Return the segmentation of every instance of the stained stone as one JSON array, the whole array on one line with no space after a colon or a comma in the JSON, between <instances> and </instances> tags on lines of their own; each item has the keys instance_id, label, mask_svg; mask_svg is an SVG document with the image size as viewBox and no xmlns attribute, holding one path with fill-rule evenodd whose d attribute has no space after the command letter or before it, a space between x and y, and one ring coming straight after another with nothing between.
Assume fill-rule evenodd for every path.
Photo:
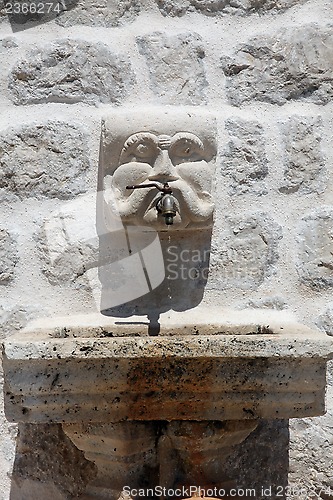
<instances>
[{"instance_id":1,"label":"stained stone","mask_svg":"<svg viewBox=\"0 0 333 500\"><path fill-rule=\"evenodd\" d=\"M133 85L134 79L130 64L124 57L110 50L108 46L100 42L94 43L81 40L66 39L56 41L34 48L20 61L15 65L9 77L9 89L15 104L27 104L53 102L71 103L84 102L90 104L95 104L99 102L119 104Z\"/></svg>"},{"instance_id":2,"label":"stained stone","mask_svg":"<svg viewBox=\"0 0 333 500\"><path fill-rule=\"evenodd\" d=\"M324 165L324 161L321 150L321 128L322 122L320 118L293 116L282 126L285 152L285 159L284 182L279 190L284 193L291 193L298 192L301 194L307 194L313 192L322 193L326 186L326 179Z\"/></svg>"},{"instance_id":3,"label":"stained stone","mask_svg":"<svg viewBox=\"0 0 333 500\"><path fill-rule=\"evenodd\" d=\"M332 68L333 54L333 42L331 34L331 28L322 28L312 23L294 28L284 28L277 32L273 37L264 35L254 37L248 42L237 47L233 56L223 56L221 60L223 72L227 78L227 94L231 104L238 105L255 100L281 105L291 100L309 101L318 104L327 104L333 97L333 72Z\"/></svg>"},{"instance_id":4,"label":"stained stone","mask_svg":"<svg viewBox=\"0 0 333 500\"><path fill-rule=\"evenodd\" d=\"M11 282L14 278L15 274L15 267L18 261L18 256L17 251L16 242L12 236L4 229L0 229L0 285L6 285Z\"/></svg>"},{"instance_id":5,"label":"stained stone","mask_svg":"<svg viewBox=\"0 0 333 500\"><path fill-rule=\"evenodd\" d=\"M85 459L83 453L75 447L65 434L59 424L45 424L39 425L30 424L19 426L19 433L15 461L12 476L12 492L16 498L48 498L58 500L63 500L76 497L83 491L87 482L96 475L96 469L94 465ZM29 496L34 492L37 496Z\"/></svg>"},{"instance_id":6,"label":"stained stone","mask_svg":"<svg viewBox=\"0 0 333 500\"><path fill-rule=\"evenodd\" d=\"M220 238L212 247L209 284L215 288L228 288L255 289L264 281L265 277L270 275L274 270L274 265L279 258L277 250L278 241L282 236L281 227L266 214L254 214L247 216L227 216L228 229L222 234Z\"/></svg>"},{"instance_id":7,"label":"stained stone","mask_svg":"<svg viewBox=\"0 0 333 500\"><path fill-rule=\"evenodd\" d=\"M299 232L299 258L297 268L299 276L302 282L316 289L331 287L333 286L333 211L331 207L324 207L304 217L301 222Z\"/></svg>"},{"instance_id":8,"label":"stained stone","mask_svg":"<svg viewBox=\"0 0 333 500\"><path fill-rule=\"evenodd\" d=\"M89 166L89 160L87 148L87 138L84 132L76 125L58 121L48 121L43 124L25 124L0 132L0 187L5 192L23 199L29 197L39 198L43 196L51 198L68 199L86 190L85 175Z\"/></svg>"},{"instance_id":9,"label":"stained stone","mask_svg":"<svg viewBox=\"0 0 333 500\"><path fill-rule=\"evenodd\" d=\"M226 128L228 131L230 139L226 146L221 163L222 172L226 174L230 179L230 194L242 194L250 191L262 195L265 191L265 187L261 181L265 178L268 172L263 131L262 127L258 122L245 120L238 118L231 118L226 123Z\"/></svg>"},{"instance_id":10,"label":"stained stone","mask_svg":"<svg viewBox=\"0 0 333 500\"><path fill-rule=\"evenodd\" d=\"M175 35L168 35L163 33L155 32L153 34L137 38L138 47L140 52L146 59L149 71L151 82L151 89L159 98L160 102L168 104L199 104L205 101L204 91L208 84L206 80L203 62L205 55L201 37L195 33L183 33Z\"/></svg>"},{"instance_id":11,"label":"stained stone","mask_svg":"<svg viewBox=\"0 0 333 500\"><path fill-rule=\"evenodd\" d=\"M138 0L123 0L120 2L111 2L108 0L100 0L98 3L92 0L69 0L67 3L67 12L64 13L57 19L57 23L63 26L83 25L109 27L114 27L127 22L133 21L141 9Z\"/></svg>"}]
</instances>

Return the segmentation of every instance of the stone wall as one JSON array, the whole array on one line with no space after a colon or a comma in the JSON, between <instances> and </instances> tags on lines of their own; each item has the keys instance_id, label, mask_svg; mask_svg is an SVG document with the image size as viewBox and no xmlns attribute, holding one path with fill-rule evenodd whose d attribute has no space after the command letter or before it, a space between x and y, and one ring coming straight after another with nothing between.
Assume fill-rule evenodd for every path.
<instances>
[{"instance_id":1,"label":"stone wall","mask_svg":"<svg viewBox=\"0 0 333 500\"><path fill-rule=\"evenodd\" d=\"M85 275L94 253L94 248L73 247L51 259L45 228L54 213L82 195L96 190L101 116L115 108L141 109L145 106L186 106L189 113L197 106L213 111L218 120L219 146L215 188L216 214L212 243L211 270L204 301L237 309L252 308L276 309L294 315L297 321L333 334L333 150L331 136L333 121L333 41L332 37L333 7L331 0L131 0L123 1L65 0L67 7L38 13L10 13L12 8L0 1L0 199L0 249L1 329L2 339L13 334L33 318L95 312L96 306ZM317 498L328 498L327 491L333 492L333 481L330 451L333 441L333 394L331 384L328 390L328 413L325 417L291 421L290 479L291 485L316 489ZM16 441L16 427L7 423L1 411L0 476L0 500L9 500ZM52 428L52 447L46 447L31 429L21 430L38 456L51 453L55 442L59 442L58 454L69 445L62 434ZM57 467L53 498L72 498L79 490L73 490L65 471ZM15 480L19 482L42 478L22 460ZM72 452L69 463L79 463L82 457ZM37 431L46 436L51 432L45 426ZM26 449L20 440L17 457ZM268 448L267 431L262 441Z\"/></svg>"}]
</instances>

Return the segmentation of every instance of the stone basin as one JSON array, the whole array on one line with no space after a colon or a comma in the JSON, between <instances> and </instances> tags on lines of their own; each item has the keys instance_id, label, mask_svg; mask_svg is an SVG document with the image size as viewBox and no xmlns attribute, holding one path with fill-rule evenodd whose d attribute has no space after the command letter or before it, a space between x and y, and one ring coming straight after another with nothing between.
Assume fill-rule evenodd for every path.
<instances>
[{"instance_id":1,"label":"stone basin","mask_svg":"<svg viewBox=\"0 0 333 500\"><path fill-rule=\"evenodd\" d=\"M11 422L53 422L70 423L119 422L127 420L222 420L279 419L322 415L325 411L326 362L333 357L333 339L321 332L296 323L286 315L282 316L280 311L226 311L209 309L209 313L190 311L183 313L166 313L160 316L160 330L158 335L149 336L149 323L140 317L114 318L95 315L39 320L33 323L17 336L6 340L3 347L3 358L5 382L6 416Z\"/></svg>"}]
</instances>

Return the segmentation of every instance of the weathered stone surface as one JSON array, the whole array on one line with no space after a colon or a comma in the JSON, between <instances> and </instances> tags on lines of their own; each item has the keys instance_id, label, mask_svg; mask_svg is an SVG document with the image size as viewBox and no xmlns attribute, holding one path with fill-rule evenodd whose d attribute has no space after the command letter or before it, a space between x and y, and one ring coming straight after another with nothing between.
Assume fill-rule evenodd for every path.
<instances>
[{"instance_id":1,"label":"weathered stone surface","mask_svg":"<svg viewBox=\"0 0 333 500\"><path fill-rule=\"evenodd\" d=\"M287 322L273 326L271 320L281 313L271 311L267 314L265 327L260 327L260 315L258 310L256 326L251 325L248 334L239 333L245 326L238 324L230 325L229 318L221 308L209 308L208 312L215 323L198 326L209 334L190 334L197 324L180 322L176 325L167 313L161 322L168 335L148 336L148 325L136 321L136 317L130 322L123 322L116 318L105 318L101 323L101 315L76 318L61 319L50 324L43 319L24 331L19 337L6 340L4 360L6 414L9 421L40 422L117 422L127 420L244 420L260 418L288 418L323 414L326 359L333 355L333 341L325 334L294 323ZM233 330L234 334L223 334L225 328Z\"/></svg>"},{"instance_id":2,"label":"weathered stone surface","mask_svg":"<svg viewBox=\"0 0 333 500\"><path fill-rule=\"evenodd\" d=\"M308 418L300 420L296 419L290 421L290 460L289 483L291 487L296 486L296 489L305 491L305 494L299 495L300 500L304 500L310 498L315 498L327 500L332 498L333 490L332 459L333 433L333 362L328 363L327 392L327 411L326 415L316 418ZM290 495L289 499L295 498Z\"/></svg>"},{"instance_id":3,"label":"weathered stone surface","mask_svg":"<svg viewBox=\"0 0 333 500\"><path fill-rule=\"evenodd\" d=\"M15 65L9 77L9 87L13 101L17 104L24 104L54 102L75 103L80 101L90 104L101 102L119 104L134 82L134 78L130 64L124 57L111 51L108 46L100 42L94 43L81 40L61 39L32 49L27 56Z\"/></svg>"},{"instance_id":4,"label":"weathered stone surface","mask_svg":"<svg viewBox=\"0 0 333 500\"><path fill-rule=\"evenodd\" d=\"M38 238L38 245L39 253L43 263L42 270L52 285L57 285L65 283L73 283L79 286L88 287L87 280L84 275L87 269L98 266L98 253L99 243L95 226L95 218L96 196L85 195L84 196L66 204L59 210L53 213L45 222L42 230Z\"/></svg>"},{"instance_id":5,"label":"weathered stone surface","mask_svg":"<svg viewBox=\"0 0 333 500\"><path fill-rule=\"evenodd\" d=\"M212 484L218 488L226 484L230 478L225 472L225 463L226 459L233 449L248 437L257 426L257 421L253 420L243 421L211 421L193 422L176 420L168 423L158 443L160 461L160 479L162 483L170 478L169 485L189 484L198 486L198 478L200 478L200 485ZM206 496L198 489L197 494L192 494L192 498L200 498L200 495ZM220 489L220 497L226 498Z\"/></svg>"},{"instance_id":6,"label":"weathered stone surface","mask_svg":"<svg viewBox=\"0 0 333 500\"><path fill-rule=\"evenodd\" d=\"M283 310L287 308L287 305L285 301L282 297L276 296L268 296L263 298L255 299L250 299L246 302L245 307L247 307L255 309L264 309Z\"/></svg>"},{"instance_id":7,"label":"weathered stone surface","mask_svg":"<svg viewBox=\"0 0 333 500\"><path fill-rule=\"evenodd\" d=\"M97 466L98 472L94 481L89 484L85 493L94 498L124 498L122 491L125 485L130 485L143 488L147 486L147 477L151 486L156 476L158 461L156 444L161 432L159 422L140 422L132 421L109 424L103 423L93 424L89 423L71 424L63 425L64 431L78 448L84 452L85 457Z\"/></svg>"},{"instance_id":8,"label":"weathered stone surface","mask_svg":"<svg viewBox=\"0 0 333 500\"><path fill-rule=\"evenodd\" d=\"M298 192L301 194L307 194L313 192L321 193L325 190L326 184L324 161L321 150L321 119L317 118L293 116L282 127L285 152L284 184L278 189L283 193L291 193Z\"/></svg>"},{"instance_id":9,"label":"weathered stone surface","mask_svg":"<svg viewBox=\"0 0 333 500\"><path fill-rule=\"evenodd\" d=\"M282 236L281 227L266 214L255 214L247 216L227 216L228 229L222 234L218 241L214 242L212 246L209 284L215 288L228 288L255 289L264 281L265 277L274 272L274 265L278 259L278 254L277 249L278 241Z\"/></svg>"},{"instance_id":10,"label":"weathered stone surface","mask_svg":"<svg viewBox=\"0 0 333 500\"><path fill-rule=\"evenodd\" d=\"M328 335L332 335L333 337L333 303L329 304L325 311L320 315L316 322L316 325L321 329L325 331Z\"/></svg>"},{"instance_id":11,"label":"weathered stone surface","mask_svg":"<svg viewBox=\"0 0 333 500\"><path fill-rule=\"evenodd\" d=\"M57 19L57 23L63 26L71 26L78 24L93 26L114 27L127 22L133 21L140 10L139 2L136 0L124 0L120 2L113 2L109 0L101 0L97 2L93 0L70 0L66 2L67 12L65 12Z\"/></svg>"},{"instance_id":12,"label":"weathered stone surface","mask_svg":"<svg viewBox=\"0 0 333 500\"><path fill-rule=\"evenodd\" d=\"M300 226L299 237L299 260L297 266L298 273L302 282L315 288L333 287L333 211L331 207L324 207L304 217L303 218Z\"/></svg>"},{"instance_id":13,"label":"weathered stone surface","mask_svg":"<svg viewBox=\"0 0 333 500\"><path fill-rule=\"evenodd\" d=\"M331 28L322 28L312 23L301 27L282 29L272 37L263 35L254 38L247 43L239 46L233 56L223 56L221 60L224 73L227 78L227 95L232 104L237 105L254 100L262 101L281 105L290 100L305 100L320 104L327 104L333 97L333 72L332 68L333 54L333 41L331 35Z\"/></svg>"},{"instance_id":14,"label":"weathered stone surface","mask_svg":"<svg viewBox=\"0 0 333 500\"><path fill-rule=\"evenodd\" d=\"M46 276L48 280L52 285L69 284L76 284L77 286L89 289L89 287L85 277L85 272L91 267L96 267L98 260L98 250L97 248L88 244L80 243L73 245L67 246L61 254L54 260L50 261L48 253L49 249L43 238L39 247L41 249L42 261L43 259L42 271Z\"/></svg>"},{"instance_id":15,"label":"weathered stone surface","mask_svg":"<svg viewBox=\"0 0 333 500\"><path fill-rule=\"evenodd\" d=\"M308 0L224 0L211 0L207 1L197 0L156 0L159 7L163 15L182 16L187 12L198 11L209 16L221 13L225 13L244 14L256 12L262 13L273 10L282 11L295 5L303 3Z\"/></svg>"},{"instance_id":16,"label":"weathered stone surface","mask_svg":"<svg viewBox=\"0 0 333 500\"><path fill-rule=\"evenodd\" d=\"M0 337L4 338L15 333L19 330L26 326L28 320L32 318L33 314L32 308L24 307L19 306L11 309L0 307Z\"/></svg>"},{"instance_id":17,"label":"weathered stone surface","mask_svg":"<svg viewBox=\"0 0 333 500\"><path fill-rule=\"evenodd\" d=\"M7 18L6 9L4 0L1 0L0 3L0 22L2 22L6 20Z\"/></svg>"},{"instance_id":18,"label":"weathered stone surface","mask_svg":"<svg viewBox=\"0 0 333 500\"><path fill-rule=\"evenodd\" d=\"M6 285L11 282L14 278L15 274L15 267L18 261L17 247L14 238L4 229L0 229L0 285Z\"/></svg>"},{"instance_id":19,"label":"weathered stone surface","mask_svg":"<svg viewBox=\"0 0 333 500\"><path fill-rule=\"evenodd\" d=\"M175 35L169 35L162 33L157 32L143 37L138 37L137 41L140 53L145 56L147 63L151 80L151 88L155 94L159 97L161 102L169 104L199 104L205 101L204 91L208 84L207 84L203 62L205 55L201 37L194 33L183 33Z\"/></svg>"},{"instance_id":20,"label":"weathered stone surface","mask_svg":"<svg viewBox=\"0 0 333 500\"><path fill-rule=\"evenodd\" d=\"M18 47L18 44L15 38L10 36L2 39L1 44L5 49L10 49Z\"/></svg>"},{"instance_id":21,"label":"weathered stone surface","mask_svg":"<svg viewBox=\"0 0 333 500\"><path fill-rule=\"evenodd\" d=\"M77 497L84 490L85 486L96 474L96 466L85 459L83 453L75 447L62 430L61 425L54 425L50 424L40 425L19 425L19 432L14 467L12 477L14 498L33 498L33 492L40 495L34 498L50 498L60 500Z\"/></svg>"},{"instance_id":22,"label":"weathered stone surface","mask_svg":"<svg viewBox=\"0 0 333 500\"><path fill-rule=\"evenodd\" d=\"M87 138L85 134L77 125L56 121L49 121L43 124L26 124L0 132L0 190L20 198L33 197L39 198L43 196L64 199L70 198L86 190L85 175L89 165L87 146Z\"/></svg>"},{"instance_id":23,"label":"weathered stone surface","mask_svg":"<svg viewBox=\"0 0 333 500\"><path fill-rule=\"evenodd\" d=\"M233 449L226 462L224 471L231 477L236 478L237 488L245 491L251 489L255 489L255 495L249 493L249 497L255 498L257 500L278 500L285 497L280 494L288 483L288 478L289 458L288 454L289 448L289 435L288 420L259 420L257 429L250 434L249 437L238 446ZM244 492L239 498L245 498Z\"/></svg>"},{"instance_id":24,"label":"weathered stone surface","mask_svg":"<svg viewBox=\"0 0 333 500\"><path fill-rule=\"evenodd\" d=\"M262 127L258 122L245 120L238 118L227 119L226 125L230 138L222 157L221 166L222 172L228 175L230 179L230 194L242 194L248 192L253 192L258 194L262 194L266 192L265 187L261 181L265 178L268 172L267 163L265 152L265 144Z\"/></svg>"}]
</instances>

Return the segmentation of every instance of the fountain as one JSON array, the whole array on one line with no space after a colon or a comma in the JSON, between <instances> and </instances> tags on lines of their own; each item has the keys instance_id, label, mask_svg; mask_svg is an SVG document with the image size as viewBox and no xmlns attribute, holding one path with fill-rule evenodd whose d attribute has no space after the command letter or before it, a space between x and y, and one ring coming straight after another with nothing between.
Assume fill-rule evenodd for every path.
<instances>
[{"instance_id":1,"label":"fountain","mask_svg":"<svg viewBox=\"0 0 333 500\"><path fill-rule=\"evenodd\" d=\"M95 269L89 269L92 287L99 283L95 292L100 306L98 313L73 317L39 319L18 335L4 342L4 360L6 415L10 422L37 423L61 423L65 433L97 468L96 478L86 487L81 499L117 499L125 495L134 497L139 489L164 488L161 496L169 498L168 491L193 485L204 489L213 487L221 499L235 485L224 469L225 460L232 449L246 439L262 419L284 419L323 415L325 408L326 363L333 355L332 339L297 322L284 311L260 310L232 310L205 300L214 216L214 175L217 150L215 117L207 111L163 109L147 110L146 114L115 112L103 120L102 129L96 223L99 253Z\"/></svg>"}]
</instances>

